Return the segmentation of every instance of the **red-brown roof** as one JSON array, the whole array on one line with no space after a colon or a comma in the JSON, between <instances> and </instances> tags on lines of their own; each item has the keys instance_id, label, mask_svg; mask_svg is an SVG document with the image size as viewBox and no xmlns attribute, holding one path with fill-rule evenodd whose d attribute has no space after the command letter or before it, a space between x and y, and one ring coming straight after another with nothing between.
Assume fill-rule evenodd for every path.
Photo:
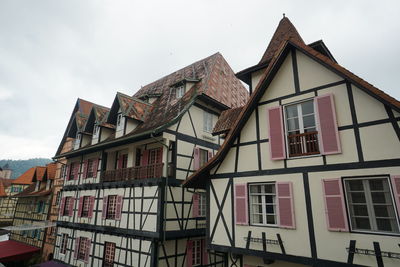
<instances>
[{"instance_id":1,"label":"red-brown roof","mask_svg":"<svg viewBox=\"0 0 400 267\"><path fill-rule=\"evenodd\" d=\"M32 183L35 173L36 167L33 167L29 169L20 176L14 180L13 179L12 184L20 184L27 185Z\"/></svg>"},{"instance_id":2,"label":"red-brown roof","mask_svg":"<svg viewBox=\"0 0 400 267\"><path fill-rule=\"evenodd\" d=\"M46 172L46 167L38 166L36 168L36 179L40 181L42 181Z\"/></svg>"},{"instance_id":3,"label":"red-brown roof","mask_svg":"<svg viewBox=\"0 0 400 267\"><path fill-rule=\"evenodd\" d=\"M52 190L50 189L46 190L45 186L41 189L37 191L35 191L36 187L36 183L34 183L30 185L25 189L21 192L13 196L16 197L32 197L45 196L51 194Z\"/></svg>"},{"instance_id":4,"label":"red-brown roof","mask_svg":"<svg viewBox=\"0 0 400 267\"><path fill-rule=\"evenodd\" d=\"M32 257L32 255L39 252L40 248L35 247L19 242L12 240L8 240L6 241L0 242L0 262L4 263L13 261L22 260L28 259Z\"/></svg>"},{"instance_id":5,"label":"red-brown roof","mask_svg":"<svg viewBox=\"0 0 400 267\"><path fill-rule=\"evenodd\" d=\"M47 179L49 179L54 180L55 178L56 173L57 165L56 163L50 163L46 165L47 171Z\"/></svg>"},{"instance_id":6,"label":"red-brown roof","mask_svg":"<svg viewBox=\"0 0 400 267\"><path fill-rule=\"evenodd\" d=\"M240 113L243 107L239 107L237 108L229 109L222 112L217 122L214 127L212 134L216 135L229 132L229 131L233 125Z\"/></svg>"},{"instance_id":7,"label":"red-brown roof","mask_svg":"<svg viewBox=\"0 0 400 267\"><path fill-rule=\"evenodd\" d=\"M5 191L5 187L2 181L0 179L0 197L6 197L7 195Z\"/></svg>"}]
</instances>

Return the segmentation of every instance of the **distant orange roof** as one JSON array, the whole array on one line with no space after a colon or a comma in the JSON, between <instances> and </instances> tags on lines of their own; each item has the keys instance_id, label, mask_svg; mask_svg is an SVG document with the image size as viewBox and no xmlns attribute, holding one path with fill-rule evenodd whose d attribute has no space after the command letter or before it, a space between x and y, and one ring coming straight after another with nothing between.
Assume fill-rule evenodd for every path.
<instances>
[{"instance_id":1,"label":"distant orange roof","mask_svg":"<svg viewBox=\"0 0 400 267\"><path fill-rule=\"evenodd\" d=\"M2 181L0 179L0 197L6 197L7 195L5 191L5 188Z\"/></svg>"},{"instance_id":2,"label":"distant orange roof","mask_svg":"<svg viewBox=\"0 0 400 267\"><path fill-rule=\"evenodd\" d=\"M46 171L46 167L38 166L36 168L36 179L40 181L42 181L44 177Z\"/></svg>"},{"instance_id":3,"label":"distant orange roof","mask_svg":"<svg viewBox=\"0 0 400 267\"><path fill-rule=\"evenodd\" d=\"M57 169L56 163L51 163L46 165L47 169L47 178L52 180L55 179L56 171L56 167Z\"/></svg>"},{"instance_id":4,"label":"distant orange roof","mask_svg":"<svg viewBox=\"0 0 400 267\"><path fill-rule=\"evenodd\" d=\"M32 183L35 173L36 167L33 167L29 169L24 173L13 181L12 184L19 184L28 185Z\"/></svg>"}]
</instances>

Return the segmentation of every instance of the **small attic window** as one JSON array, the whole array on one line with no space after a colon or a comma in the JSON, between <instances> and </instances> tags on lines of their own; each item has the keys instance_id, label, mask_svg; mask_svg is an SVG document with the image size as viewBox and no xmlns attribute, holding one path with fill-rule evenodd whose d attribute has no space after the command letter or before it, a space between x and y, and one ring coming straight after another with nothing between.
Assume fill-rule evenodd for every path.
<instances>
[{"instance_id":1,"label":"small attic window","mask_svg":"<svg viewBox=\"0 0 400 267\"><path fill-rule=\"evenodd\" d=\"M183 97L183 96L185 93L185 86L183 85L179 85L181 86L176 87L176 98L178 99L182 97Z\"/></svg>"},{"instance_id":2,"label":"small attic window","mask_svg":"<svg viewBox=\"0 0 400 267\"><path fill-rule=\"evenodd\" d=\"M117 121L117 126L120 126L122 117L122 114L118 114Z\"/></svg>"}]
</instances>

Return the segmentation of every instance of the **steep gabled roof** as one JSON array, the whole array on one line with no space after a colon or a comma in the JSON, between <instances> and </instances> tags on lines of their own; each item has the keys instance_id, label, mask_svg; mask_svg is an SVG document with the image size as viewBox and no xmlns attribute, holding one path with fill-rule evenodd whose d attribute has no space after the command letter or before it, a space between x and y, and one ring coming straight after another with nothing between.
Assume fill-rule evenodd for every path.
<instances>
[{"instance_id":1,"label":"steep gabled roof","mask_svg":"<svg viewBox=\"0 0 400 267\"><path fill-rule=\"evenodd\" d=\"M35 176L36 180L41 181L45 178L46 168L47 167L37 166L36 169L36 174Z\"/></svg>"},{"instance_id":2,"label":"steep gabled roof","mask_svg":"<svg viewBox=\"0 0 400 267\"><path fill-rule=\"evenodd\" d=\"M132 97L122 93L119 92L118 91L110 110L109 115L106 122L112 124L116 124L118 110L121 109L122 115L133 119L139 121L143 122L148 113L152 110L152 105L143 101L136 97Z\"/></svg>"},{"instance_id":3,"label":"steep gabled roof","mask_svg":"<svg viewBox=\"0 0 400 267\"><path fill-rule=\"evenodd\" d=\"M187 187L197 187L204 188L207 177L207 173L219 162L224 159L230 148L250 116L256 105L269 85L284 59L290 51L291 49L295 48L326 67L340 76L356 85L367 93L373 95L381 101L397 111L400 112L400 102L379 89L368 83L343 67L333 61L328 57L301 42L291 39L289 39L284 41L274 55L249 100L238 116L222 146L216 155L209 161L185 181L183 185Z\"/></svg>"},{"instance_id":4,"label":"steep gabled roof","mask_svg":"<svg viewBox=\"0 0 400 267\"><path fill-rule=\"evenodd\" d=\"M4 185L2 180L0 180L0 197L6 197L7 195L5 191L5 185Z\"/></svg>"},{"instance_id":5,"label":"steep gabled roof","mask_svg":"<svg viewBox=\"0 0 400 267\"><path fill-rule=\"evenodd\" d=\"M47 179L49 179L54 180L56 175L57 164L55 163L50 163L46 165L46 171Z\"/></svg>"},{"instance_id":6,"label":"steep gabled roof","mask_svg":"<svg viewBox=\"0 0 400 267\"><path fill-rule=\"evenodd\" d=\"M222 112L219 118L214 127L212 134L215 135L226 133L230 130L240 113L243 107L239 107L237 108L229 109Z\"/></svg>"},{"instance_id":7,"label":"steep gabled roof","mask_svg":"<svg viewBox=\"0 0 400 267\"><path fill-rule=\"evenodd\" d=\"M14 180L13 179L12 184L17 184L28 185L32 183L35 176L36 168L37 167L32 167L25 172Z\"/></svg>"},{"instance_id":8,"label":"steep gabled roof","mask_svg":"<svg viewBox=\"0 0 400 267\"><path fill-rule=\"evenodd\" d=\"M84 132L92 133L93 131L93 127L95 123L98 125L104 126L106 123L107 118L109 114L110 109L106 107L95 104L92 107L85 125L83 129Z\"/></svg>"}]
</instances>

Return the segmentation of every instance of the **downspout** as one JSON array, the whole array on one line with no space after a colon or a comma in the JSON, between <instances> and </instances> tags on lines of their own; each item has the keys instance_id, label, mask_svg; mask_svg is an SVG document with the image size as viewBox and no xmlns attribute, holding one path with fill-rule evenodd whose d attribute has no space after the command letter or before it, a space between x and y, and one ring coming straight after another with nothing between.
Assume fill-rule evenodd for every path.
<instances>
[{"instance_id":1,"label":"downspout","mask_svg":"<svg viewBox=\"0 0 400 267\"><path fill-rule=\"evenodd\" d=\"M169 154L169 146L160 141L156 138L154 136L154 132L155 131L151 132L150 137L165 147L166 147L167 154L166 159L166 183L164 189L165 200L164 204L164 208L163 225L163 243L165 243L166 239L166 233L165 235L166 229L166 218L167 206L165 203L168 203L168 190L167 192L168 186L168 172Z\"/></svg>"}]
</instances>

